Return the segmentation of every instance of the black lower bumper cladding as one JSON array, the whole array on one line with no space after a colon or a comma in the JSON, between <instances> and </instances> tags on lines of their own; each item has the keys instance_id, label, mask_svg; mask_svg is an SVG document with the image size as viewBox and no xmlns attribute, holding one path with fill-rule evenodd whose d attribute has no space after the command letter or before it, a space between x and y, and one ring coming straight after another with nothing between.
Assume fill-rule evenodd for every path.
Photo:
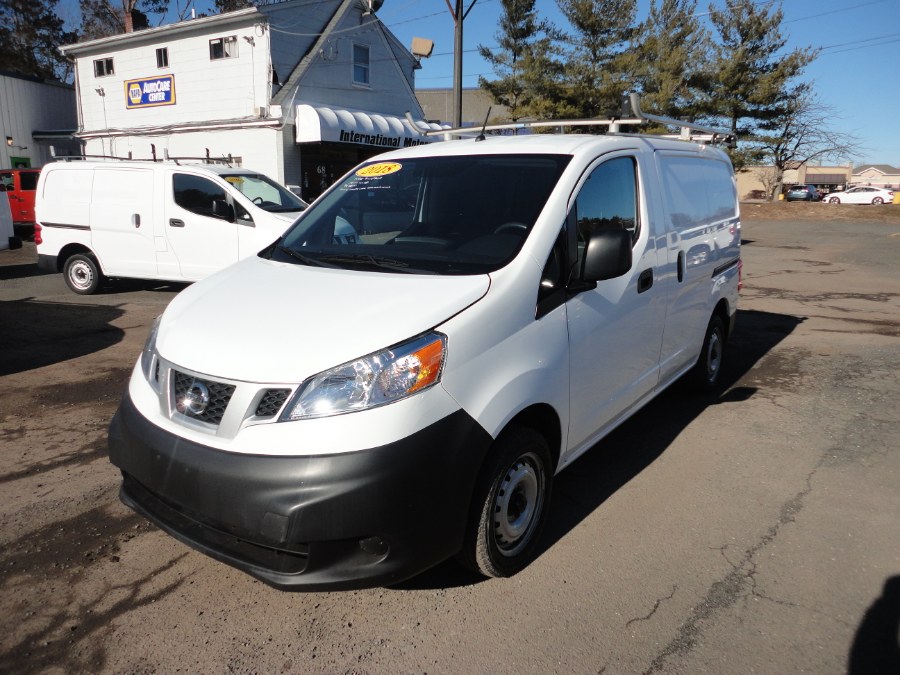
<instances>
[{"instance_id":1,"label":"black lower bumper cladding","mask_svg":"<svg viewBox=\"0 0 900 675\"><path fill-rule=\"evenodd\" d=\"M278 588L301 590L355 588L398 583L453 555L461 546L475 479L492 437L466 413L459 411L418 432L382 447L335 455L292 457L230 453L186 440L152 424L138 412L127 394L109 428L110 460L123 471L122 501L175 537L202 552L242 570ZM287 422L295 425L302 434L302 422Z\"/></svg>"}]
</instances>

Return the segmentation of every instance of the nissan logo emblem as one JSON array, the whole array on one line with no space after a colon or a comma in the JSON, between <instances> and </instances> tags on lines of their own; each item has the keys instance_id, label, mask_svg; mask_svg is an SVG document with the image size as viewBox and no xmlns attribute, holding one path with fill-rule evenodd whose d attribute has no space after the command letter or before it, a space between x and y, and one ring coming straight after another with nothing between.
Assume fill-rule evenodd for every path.
<instances>
[{"instance_id":1,"label":"nissan logo emblem","mask_svg":"<svg viewBox=\"0 0 900 675\"><path fill-rule=\"evenodd\" d=\"M180 413L198 416L202 415L206 410L210 401L210 396L208 388L203 383L195 381L185 393L180 397L176 403L176 408Z\"/></svg>"}]
</instances>

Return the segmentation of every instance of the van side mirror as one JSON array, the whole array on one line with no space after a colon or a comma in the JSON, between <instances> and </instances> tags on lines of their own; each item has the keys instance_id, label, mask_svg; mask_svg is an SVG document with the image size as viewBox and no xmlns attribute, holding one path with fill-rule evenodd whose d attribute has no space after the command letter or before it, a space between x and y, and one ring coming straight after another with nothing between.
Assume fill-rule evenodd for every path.
<instances>
[{"instance_id":1,"label":"van side mirror","mask_svg":"<svg viewBox=\"0 0 900 675\"><path fill-rule=\"evenodd\" d=\"M581 272L581 280L585 282L592 282L611 279L624 275L632 268L632 234L628 229L614 228L606 228L591 233L585 248Z\"/></svg>"},{"instance_id":2,"label":"van side mirror","mask_svg":"<svg viewBox=\"0 0 900 675\"><path fill-rule=\"evenodd\" d=\"M225 200L213 200L212 205L212 216L231 222L235 222L236 219L234 207Z\"/></svg>"}]
</instances>

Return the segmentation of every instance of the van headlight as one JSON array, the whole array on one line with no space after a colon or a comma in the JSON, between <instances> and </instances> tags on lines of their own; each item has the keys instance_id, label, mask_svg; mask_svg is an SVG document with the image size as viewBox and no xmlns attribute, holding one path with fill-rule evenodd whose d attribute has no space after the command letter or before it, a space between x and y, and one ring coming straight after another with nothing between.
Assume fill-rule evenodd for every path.
<instances>
[{"instance_id":1,"label":"van headlight","mask_svg":"<svg viewBox=\"0 0 900 675\"><path fill-rule=\"evenodd\" d=\"M156 342L159 326L162 316L160 315L154 319L147 339L140 357L142 370L146 379L152 383L153 379L151 369L153 365Z\"/></svg>"},{"instance_id":2,"label":"van headlight","mask_svg":"<svg viewBox=\"0 0 900 675\"><path fill-rule=\"evenodd\" d=\"M305 381L299 388L281 416L281 421L287 421L335 415L364 410L394 402L424 390L439 382L445 358L447 338L442 333L432 332L318 374Z\"/></svg>"}]
</instances>

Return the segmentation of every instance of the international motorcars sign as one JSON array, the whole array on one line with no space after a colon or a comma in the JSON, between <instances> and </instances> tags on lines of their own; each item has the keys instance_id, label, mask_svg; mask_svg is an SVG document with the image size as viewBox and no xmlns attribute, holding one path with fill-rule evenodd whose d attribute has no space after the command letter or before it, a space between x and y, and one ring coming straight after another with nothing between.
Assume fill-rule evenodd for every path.
<instances>
[{"instance_id":1,"label":"international motorcars sign","mask_svg":"<svg viewBox=\"0 0 900 675\"><path fill-rule=\"evenodd\" d=\"M155 77L128 80L124 82L126 102L126 108L131 109L176 104L175 93L174 74Z\"/></svg>"}]
</instances>

